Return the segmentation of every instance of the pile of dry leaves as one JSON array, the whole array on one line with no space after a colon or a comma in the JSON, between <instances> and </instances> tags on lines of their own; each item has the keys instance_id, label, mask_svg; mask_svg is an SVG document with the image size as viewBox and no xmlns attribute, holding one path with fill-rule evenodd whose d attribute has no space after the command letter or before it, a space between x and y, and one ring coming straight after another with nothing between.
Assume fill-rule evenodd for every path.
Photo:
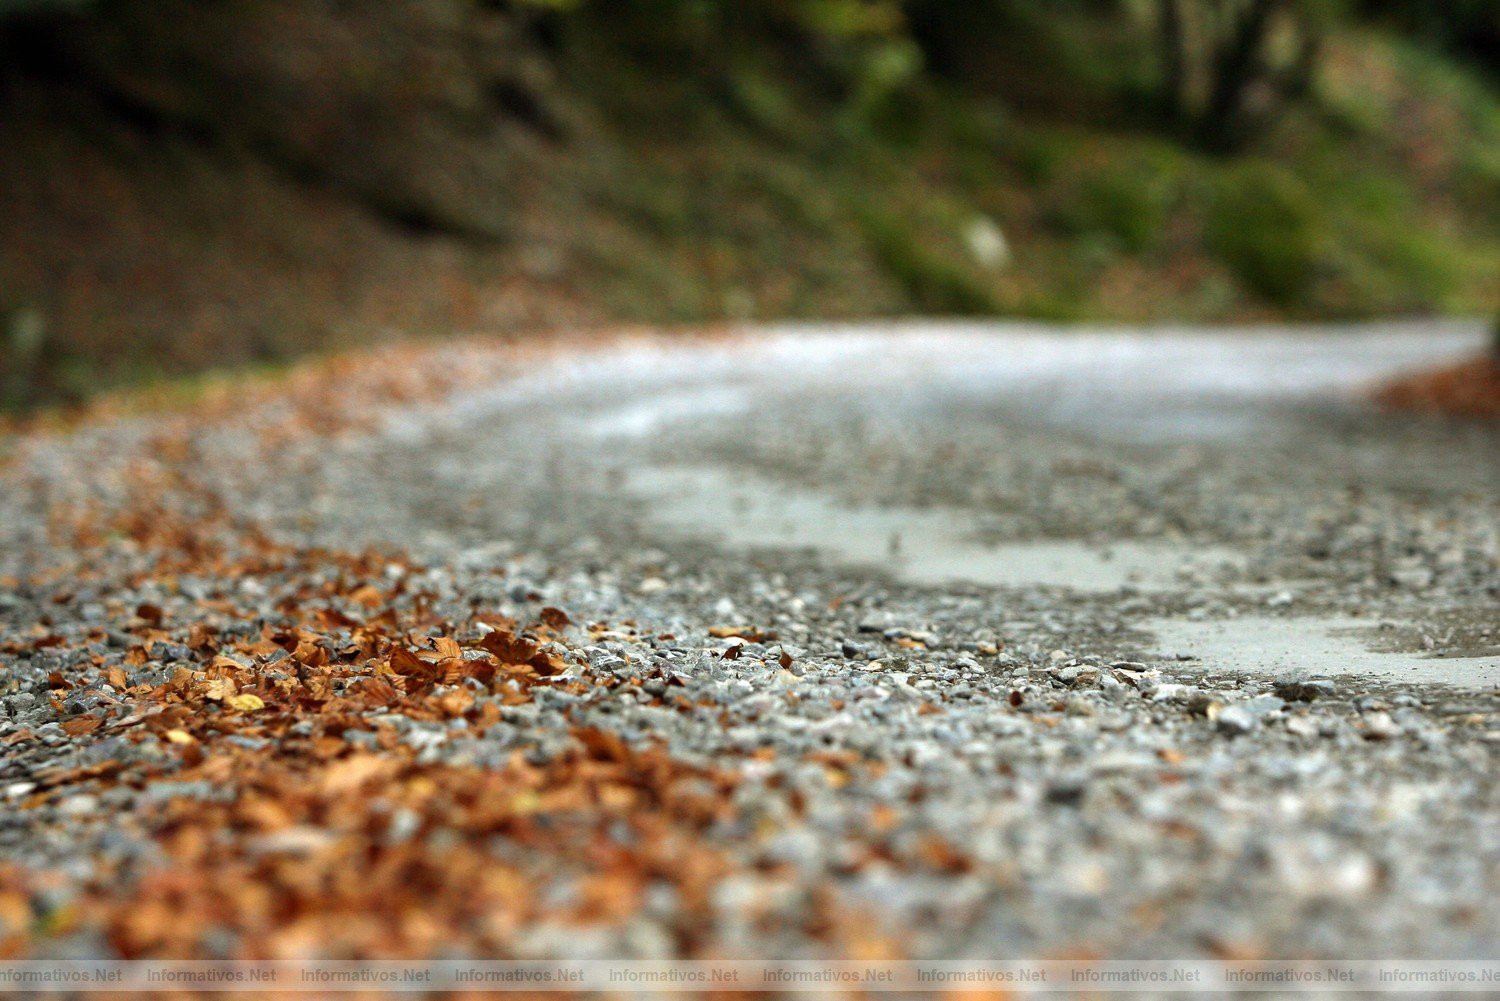
<instances>
[{"instance_id":1,"label":"pile of dry leaves","mask_svg":"<svg viewBox=\"0 0 1500 1001\"><path fill-rule=\"evenodd\" d=\"M1392 409L1475 418L1500 418L1500 357L1481 357L1470 362L1412 376L1381 388L1377 395L1378 402Z\"/></svg>"},{"instance_id":2,"label":"pile of dry leaves","mask_svg":"<svg viewBox=\"0 0 1500 1001\"><path fill-rule=\"evenodd\" d=\"M36 902L54 875L0 867L0 957L32 954L44 939L81 930L103 938L122 956L328 956L505 955L529 924L621 921L637 911L647 884L672 886L679 904L674 947L686 955L698 948L705 923L695 918L727 864L702 833L730 818L734 776L677 762L661 748L631 748L609 731L570 725L572 749L535 764L518 750L501 769L429 761L397 732L392 720L461 725L477 738L544 684L578 694L595 685L640 684L640 679L592 678L582 657L569 666L570 642L590 635L558 608L522 624L477 607L460 619L439 615L414 581L421 574L398 554L336 552L281 543L233 517L194 447L192 430L207 421L241 419L250 405L215 395L192 407L98 476L111 490L86 488L51 512L54 542L69 558L11 586L48 587L61 616L76 585L102 595L115 615L81 637L55 634L48 616L0 646L0 658L66 651L71 669L51 673L47 697L71 743L124 739L133 753L69 768L15 769L39 737L23 729L5 738L3 774L25 778L22 811L121 787L158 792L116 819L155 841L154 862L129 871L99 871L75 905L39 920ZM290 437L339 433L374 418L372 407L346 402L412 400L453 388L452 354L440 368L397 352L360 363L330 361L253 391L266 465ZM173 591L184 576L221 582L185 615L148 603L119 605L146 585ZM275 618L255 617L238 599L245 581L274 588ZM91 652L124 635L130 643L122 658ZM491 373L495 356L477 349L468 371ZM80 692L94 697L89 712L67 708ZM571 877L569 895L545 892L560 877ZM162 650L176 651L164 677Z\"/></svg>"}]
</instances>

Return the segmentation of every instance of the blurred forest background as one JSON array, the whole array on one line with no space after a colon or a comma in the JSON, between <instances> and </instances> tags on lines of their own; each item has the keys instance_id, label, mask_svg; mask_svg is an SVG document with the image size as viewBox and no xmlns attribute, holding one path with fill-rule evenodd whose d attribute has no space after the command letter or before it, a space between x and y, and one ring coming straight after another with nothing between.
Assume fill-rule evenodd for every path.
<instances>
[{"instance_id":1,"label":"blurred forest background","mask_svg":"<svg viewBox=\"0 0 1500 1001\"><path fill-rule=\"evenodd\" d=\"M475 330L527 331L584 324L937 314L1200 321L1493 311L1500 305L1500 3L1493 0L231 0L0 0L0 406L78 399L99 387L225 364L260 363L390 335Z\"/></svg>"}]
</instances>

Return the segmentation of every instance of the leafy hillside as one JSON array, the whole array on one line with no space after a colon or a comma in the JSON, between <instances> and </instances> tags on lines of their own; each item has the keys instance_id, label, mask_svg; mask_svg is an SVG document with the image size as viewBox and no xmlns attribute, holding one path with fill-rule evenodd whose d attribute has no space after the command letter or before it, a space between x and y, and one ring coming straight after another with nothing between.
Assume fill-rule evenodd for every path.
<instances>
[{"instance_id":1,"label":"leafy hillside","mask_svg":"<svg viewBox=\"0 0 1500 1001\"><path fill-rule=\"evenodd\" d=\"M1404 4L1370 4L1358 14L1318 3L1221 2L1228 29L1186 19L1172 48L1166 5L1085 0L1048 6L993 0L970 4L800 0L592 3L419 0L367 5L278 0L234 3L12 3L0 12L0 173L0 308L6 326L5 403L76 397L108 382L280 357L385 336L611 323L943 313L1137 321L1356 316L1496 310L1500 293L1500 101L1491 71L1462 55L1465 34L1416 23ZM1268 19L1239 80L1231 57L1263 5Z\"/></svg>"}]
</instances>

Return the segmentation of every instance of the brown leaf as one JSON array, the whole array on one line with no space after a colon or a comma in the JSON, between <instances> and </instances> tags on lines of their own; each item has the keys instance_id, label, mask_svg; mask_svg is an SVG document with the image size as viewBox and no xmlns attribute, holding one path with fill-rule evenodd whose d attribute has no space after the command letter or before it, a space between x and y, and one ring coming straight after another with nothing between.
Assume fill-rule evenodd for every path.
<instances>
[{"instance_id":1,"label":"brown leaf","mask_svg":"<svg viewBox=\"0 0 1500 1001\"><path fill-rule=\"evenodd\" d=\"M385 599L379 590L372 585L365 584L349 594L349 600L370 609L376 608L383 604Z\"/></svg>"},{"instance_id":2,"label":"brown leaf","mask_svg":"<svg viewBox=\"0 0 1500 1001\"><path fill-rule=\"evenodd\" d=\"M492 700L482 703L474 719L474 729L481 733L486 729L500 721L503 714L500 706Z\"/></svg>"},{"instance_id":3,"label":"brown leaf","mask_svg":"<svg viewBox=\"0 0 1500 1001\"><path fill-rule=\"evenodd\" d=\"M551 606L542 608L540 615L543 623L548 627L554 630L560 630L571 624L571 620L567 614L560 609Z\"/></svg>"},{"instance_id":4,"label":"brown leaf","mask_svg":"<svg viewBox=\"0 0 1500 1001\"><path fill-rule=\"evenodd\" d=\"M588 750L594 759L624 763L630 761L630 751L618 734L597 728L580 728L574 731L574 735Z\"/></svg>"},{"instance_id":5,"label":"brown leaf","mask_svg":"<svg viewBox=\"0 0 1500 1001\"><path fill-rule=\"evenodd\" d=\"M436 700L438 708L449 718L456 718L462 716L473 705L475 698L473 692L466 688L458 688L444 694Z\"/></svg>"},{"instance_id":6,"label":"brown leaf","mask_svg":"<svg viewBox=\"0 0 1500 1001\"><path fill-rule=\"evenodd\" d=\"M489 659L482 660L461 661L467 675L476 679L488 687L495 677L496 667Z\"/></svg>"},{"instance_id":7,"label":"brown leaf","mask_svg":"<svg viewBox=\"0 0 1500 1001\"><path fill-rule=\"evenodd\" d=\"M382 678L368 677L362 679L351 687L351 691L361 696L364 701L373 706L379 706L388 705L397 700L400 695L396 688Z\"/></svg>"},{"instance_id":8,"label":"brown leaf","mask_svg":"<svg viewBox=\"0 0 1500 1001\"><path fill-rule=\"evenodd\" d=\"M103 721L99 716L85 715L70 719L61 723L61 729L69 736L81 736L91 733L99 728Z\"/></svg>"},{"instance_id":9,"label":"brown leaf","mask_svg":"<svg viewBox=\"0 0 1500 1001\"><path fill-rule=\"evenodd\" d=\"M480 646L497 657L502 664L529 664L539 651L537 645L506 630L497 630L487 634L481 641Z\"/></svg>"},{"instance_id":10,"label":"brown leaf","mask_svg":"<svg viewBox=\"0 0 1500 1001\"><path fill-rule=\"evenodd\" d=\"M321 777L321 791L326 795L335 795L355 790L377 777L390 774L399 767L399 763L374 754L357 754L330 765Z\"/></svg>"},{"instance_id":11,"label":"brown leaf","mask_svg":"<svg viewBox=\"0 0 1500 1001\"><path fill-rule=\"evenodd\" d=\"M317 611L315 616L320 626L325 629L348 628L355 627L361 624L360 621L335 609L325 608Z\"/></svg>"},{"instance_id":12,"label":"brown leaf","mask_svg":"<svg viewBox=\"0 0 1500 1001\"><path fill-rule=\"evenodd\" d=\"M709 628L708 633L712 638L741 638L750 642L761 643L773 641L778 637L775 632L748 625L740 626L718 626Z\"/></svg>"},{"instance_id":13,"label":"brown leaf","mask_svg":"<svg viewBox=\"0 0 1500 1001\"><path fill-rule=\"evenodd\" d=\"M389 657L390 667L395 673L403 675L419 674L427 669L427 665L410 650L404 647L393 647Z\"/></svg>"},{"instance_id":14,"label":"brown leaf","mask_svg":"<svg viewBox=\"0 0 1500 1001\"><path fill-rule=\"evenodd\" d=\"M308 678L303 684L306 699L316 703L329 701L333 696L331 681L327 676L317 675Z\"/></svg>"},{"instance_id":15,"label":"brown leaf","mask_svg":"<svg viewBox=\"0 0 1500 1001\"><path fill-rule=\"evenodd\" d=\"M299 642L292 655L295 660L309 667L317 667L326 666L329 660L327 649L310 639L304 639Z\"/></svg>"},{"instance_id":16,"label":"brown leaf","mask_svg":"<svg viewBox=\"0 0 1500 1001\"><path fill-rule=\"evenodd\" d=\"M920 859L931 867L940 871L953 874L960 874L970 871L973 866L972 860L956 849L947 841L935 835L931 835L922 839L917 846L917 853Z\"/></svg>"}]
</instances>

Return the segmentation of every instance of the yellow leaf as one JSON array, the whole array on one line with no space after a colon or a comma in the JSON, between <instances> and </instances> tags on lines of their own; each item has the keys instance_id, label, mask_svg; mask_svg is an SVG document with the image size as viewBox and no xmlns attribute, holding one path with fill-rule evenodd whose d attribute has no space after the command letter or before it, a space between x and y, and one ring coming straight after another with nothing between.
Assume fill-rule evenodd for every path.
<instances>
[{"instance_id":1,"label":"yellow leaf","mask_svg":"<svg viewBox=\"0 0 1500 1001\"><path fill-rule=\"evenodd\" d=\"M529 815L538 812L541 806L541 799L534 791L524 791L513 796L509 805L512 812L519 815Z\"/></svg>"},{"instance_id":2,"label":"yellow leaf","mask_svg":"<svg viewBox=\"0 0 1500 1001\"><path fill-rule=\"evenodd\" d=\"M181 729L173 729L165 732L164 736L170 743L185 745L196 743L196 738L186 731Z\"/></svg>"},{"instance_id":3,"label":"yellow leaf","mask_svg":"<svg viewBox=\"0 0 1500 1001\"><path fill-rule=\"evenodd\" d=\"M246 693L232 696L224 700L226 704L241 712L251 712L265 708L263 700L257 695Z\"/></svg>"}]
</instances>

